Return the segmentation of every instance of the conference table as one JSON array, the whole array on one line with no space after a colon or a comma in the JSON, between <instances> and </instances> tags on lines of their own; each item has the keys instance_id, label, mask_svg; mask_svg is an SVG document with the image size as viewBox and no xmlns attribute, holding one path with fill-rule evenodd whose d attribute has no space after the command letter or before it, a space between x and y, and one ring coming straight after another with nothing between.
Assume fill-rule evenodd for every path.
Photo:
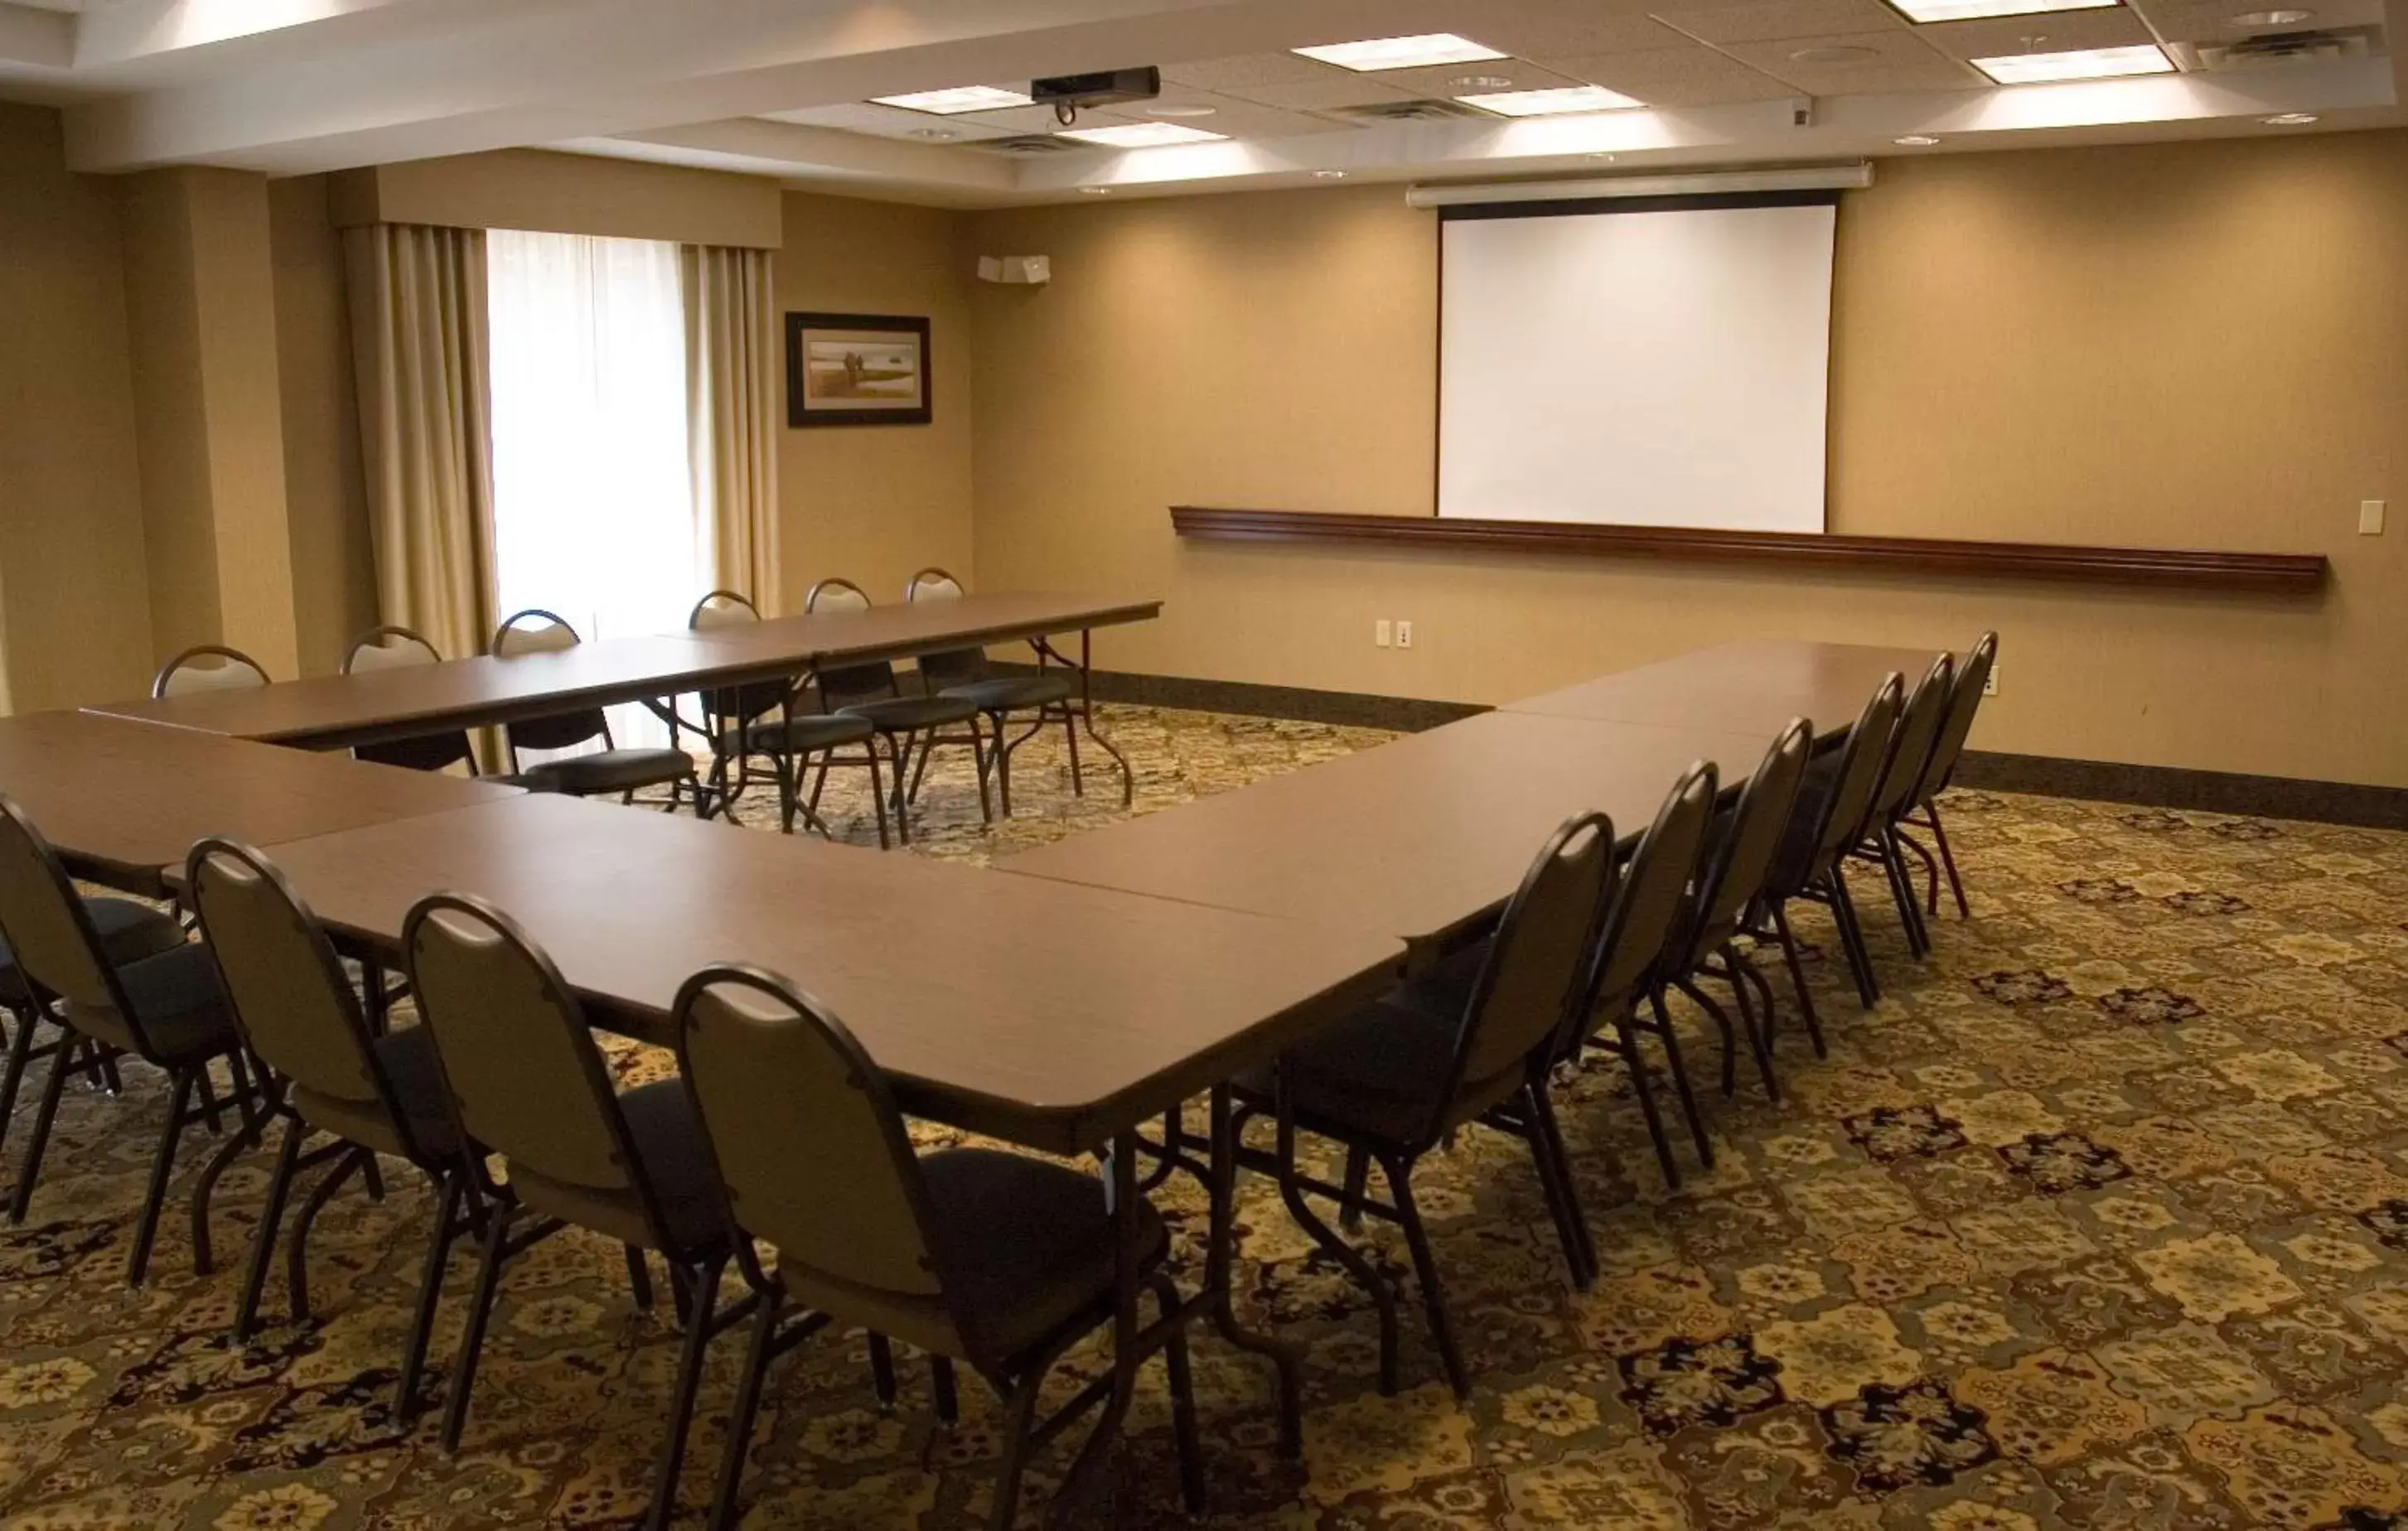
<instances>
[{"instance_id":1,"label":"conference table","mask_svg":"<svg viewBox=\"0 0 2408 1531\"><path fill-rule=\"evenodd\" d=\"M1507 711L1620 723L1685 725L1742 733L1769 741L1793 716L1810 719L1819 740L1843 737L1887 674L1898 671L1911 691L1942 651L1937 650L1790 640L1743 640L1706 648L1503 705Z\"/></svg>"}]
</instances>

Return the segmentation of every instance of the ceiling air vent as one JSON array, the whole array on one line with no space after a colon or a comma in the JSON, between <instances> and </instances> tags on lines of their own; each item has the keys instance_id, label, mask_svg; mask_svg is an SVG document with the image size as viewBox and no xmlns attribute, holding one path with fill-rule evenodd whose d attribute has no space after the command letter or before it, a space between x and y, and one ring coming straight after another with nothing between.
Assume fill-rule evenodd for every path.
<instances>
[{"instance_id":1,"label":"ceiling air vent","mask_svg":"<svg viewBox=\"0 0 2408 1531\"><path fill-rule=\"evenodd\" d=\"M1031 136L979 141L963 146L984 151L1022 157L1033 157L1079 151L1083 146L1049 136Z\"/></svg>"},{"instance_id":2,"label":"ceiling air vent","mask_svg":"<svg viewBox=\"0 0 2408 1531\"><path fill-rule=\"evenodd\" d=\"M2369 56L2376 32L2372 26L2343 29L2293 31L2262 34L2229 42L2196 43L2183 49L2192 56L2185 61L2200 70L2220 72L2237 71L2307 62L2327 62Z\"/></svg>"},{"instance_id":3,"label":"ceiling air vent","mask_svg":"<svg viewBox=\"0 0 2408 1531\"><path fill-rule=\"evenodd\" d=\"M1412 122L1470 119L1494 120L1493 115L1451 100L1424 99L1329 108L1320 114L1327 117L1369 125L1389 122Z\"/></svg>"}]
</instances>

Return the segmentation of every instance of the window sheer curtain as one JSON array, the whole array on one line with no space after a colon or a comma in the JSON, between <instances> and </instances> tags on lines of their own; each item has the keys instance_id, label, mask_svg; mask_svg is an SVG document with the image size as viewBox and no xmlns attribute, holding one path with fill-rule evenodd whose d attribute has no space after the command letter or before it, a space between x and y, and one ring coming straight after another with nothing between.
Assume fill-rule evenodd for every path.
<instances>
[{"instance_id":1,"label":"window sheer curtain","mask_svg":"<svg viewBox=\"0 0 2408 1531\"><path fill-rule=\"evenodd\" d=\"M540 607L566 619L587 639L676 631L711 582L712 540L696 510L690 446L686 309L679 245L662 242L498 230L488 234L496 584L502 613ZM666 742L666 730L641 708L611 708L612 730L621 744Z\"/></svg>"}]
</instances>

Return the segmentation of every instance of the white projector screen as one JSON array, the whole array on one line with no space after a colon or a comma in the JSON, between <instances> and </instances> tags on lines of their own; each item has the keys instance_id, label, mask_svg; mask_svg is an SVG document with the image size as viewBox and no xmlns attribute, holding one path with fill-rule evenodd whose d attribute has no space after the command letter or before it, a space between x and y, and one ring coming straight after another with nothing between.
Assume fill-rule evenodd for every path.
<instances>
[{"instance_id":1,"label":"white projector screen","mask_svg":"<svg viewBox=\"0 0 2408 1531\"><path fill-rule=\"evenodd\" d=\"M1448 209L1442 222L1439 514L1449 517L1798 532L1823 531L1834 204L1687 207L1528 204Z\"/></svg>"}]
</instances>

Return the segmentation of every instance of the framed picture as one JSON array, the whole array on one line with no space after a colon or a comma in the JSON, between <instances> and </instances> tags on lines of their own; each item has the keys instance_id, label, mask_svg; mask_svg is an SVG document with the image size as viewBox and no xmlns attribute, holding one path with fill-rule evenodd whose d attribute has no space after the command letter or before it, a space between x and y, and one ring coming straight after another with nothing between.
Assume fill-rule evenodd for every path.
<instances>
[{"instance_id":1,"label":"framed picture","mask_svg":"<svg viewBox=\"0 0 2408 1531\"><path fill-rule=\"evenodd\" d=\"M787 390L790 426L927 424L932 419L932 378L930 368L930 321L924 317L815 313L786 314Z\"/></svg>"}]
</instances>

